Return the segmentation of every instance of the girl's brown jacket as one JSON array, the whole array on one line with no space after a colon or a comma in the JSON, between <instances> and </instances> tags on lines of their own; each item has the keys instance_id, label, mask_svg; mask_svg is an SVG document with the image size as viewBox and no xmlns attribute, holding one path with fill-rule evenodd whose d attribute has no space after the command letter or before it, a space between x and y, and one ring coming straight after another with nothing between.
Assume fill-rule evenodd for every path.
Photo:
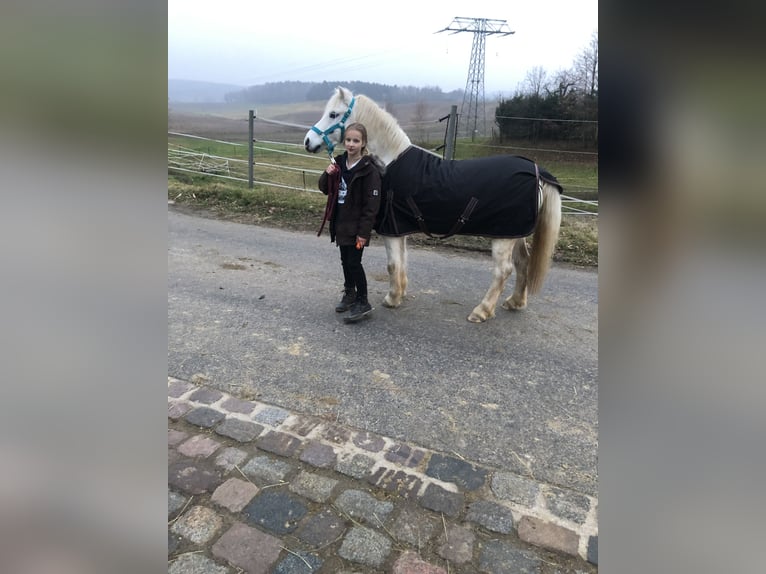
<instances>
[{"instance_id":1,"label":"girl's brown jacket","mask_svg":"<svg viewBox=\"0 0 766 574\"><path fill-rule=\"evenodd\" d=\"M381 195L381 176L378 168L369 155L364 155L352 172L351 181L347 181L348 192L344 204L332 206L333 214L330 223L330 239L340 245L355 245L357 236L365 238L368 245L380 205ZM319 189L327 196L329 192L329 177L326 172L322 172L318 184ZM336 163L345 165L347 153L335 157ZM333 201L337 201L337 196L334 192L328 198Z\"/></svg>"}]
</instances>

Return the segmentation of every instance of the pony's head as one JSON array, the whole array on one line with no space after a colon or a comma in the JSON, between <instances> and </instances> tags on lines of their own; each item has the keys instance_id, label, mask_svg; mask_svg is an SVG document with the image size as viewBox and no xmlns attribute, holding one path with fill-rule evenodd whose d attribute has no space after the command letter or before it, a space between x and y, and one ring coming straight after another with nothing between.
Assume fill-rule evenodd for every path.
<instances>
[{"instance_id":1,"label":"pony's head","mask_svg":"<svg viewBox=\"0 0 766 574\"><path fill-rule=\"evenodd\" d=\"M324 145L331 156L336 145L343 141L346 125L350 123L350 118L354 108L355 100L354 95L346 88L338 87L326 106L322 116L307 133L304 142L305 149L311 153L317 153Z\"/></svg>"}]
</instances>

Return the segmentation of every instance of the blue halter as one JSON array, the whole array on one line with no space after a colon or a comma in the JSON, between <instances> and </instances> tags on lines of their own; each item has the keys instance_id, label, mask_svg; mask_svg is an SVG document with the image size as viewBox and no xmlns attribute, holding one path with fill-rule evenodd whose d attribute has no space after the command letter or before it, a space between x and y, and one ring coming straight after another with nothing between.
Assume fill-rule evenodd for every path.
<instances>
[{"instance_id":1,"label":"blue halter","mask_svg":"<svg viewBox=\"0 0 766 574\"><path fill-rule=\"evenodd\" d=\"M329 140L328 135L332 133L340 127L341 133L341 141L343 141L345 130L345 125L353 109L355 102L355 97L352 98L348 108L340 121L334 124L322 132L316 125L312 126L311 130L320 135L323 139L328 151L328 154L332 157L334 151L335 145Z\"/></svg>"}]
</instances>

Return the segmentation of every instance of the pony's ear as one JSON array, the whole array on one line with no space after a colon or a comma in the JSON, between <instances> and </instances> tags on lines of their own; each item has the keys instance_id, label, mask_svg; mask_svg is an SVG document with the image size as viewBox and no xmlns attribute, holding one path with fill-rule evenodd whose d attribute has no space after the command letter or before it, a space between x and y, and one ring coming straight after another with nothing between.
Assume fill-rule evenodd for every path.
<instances>
[{"instance_id":1,"label":"pony's ear","mask_svg":"<svg viewBox=\"0 0 766 574\"><path fill-rule=\"evenodd\" d=\"M350 102L352 98L353 97L351 91L341 86L338 86L337 90L342 99L345 103L350 103Z\"/></svg>"}]
</instances>

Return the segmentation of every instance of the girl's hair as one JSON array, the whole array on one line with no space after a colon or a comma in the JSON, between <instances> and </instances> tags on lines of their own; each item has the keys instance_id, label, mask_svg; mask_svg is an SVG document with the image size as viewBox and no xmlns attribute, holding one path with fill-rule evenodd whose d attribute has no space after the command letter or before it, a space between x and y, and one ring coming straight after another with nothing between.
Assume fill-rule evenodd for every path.
<instances>
[{"instance_id":1,"label":"girl's hair","mask_svg":"<svg viewBox=\"0 0 766 574\"><path fill-rule=\"evenodd\" d=\"M353 130L358 131L362 136L363 145L362 148L362 155L368 155L369 153L367 146L368 139L367 130L363 123L355 122L345 127L346 132Z\"/></svg>"}]
</instances>

